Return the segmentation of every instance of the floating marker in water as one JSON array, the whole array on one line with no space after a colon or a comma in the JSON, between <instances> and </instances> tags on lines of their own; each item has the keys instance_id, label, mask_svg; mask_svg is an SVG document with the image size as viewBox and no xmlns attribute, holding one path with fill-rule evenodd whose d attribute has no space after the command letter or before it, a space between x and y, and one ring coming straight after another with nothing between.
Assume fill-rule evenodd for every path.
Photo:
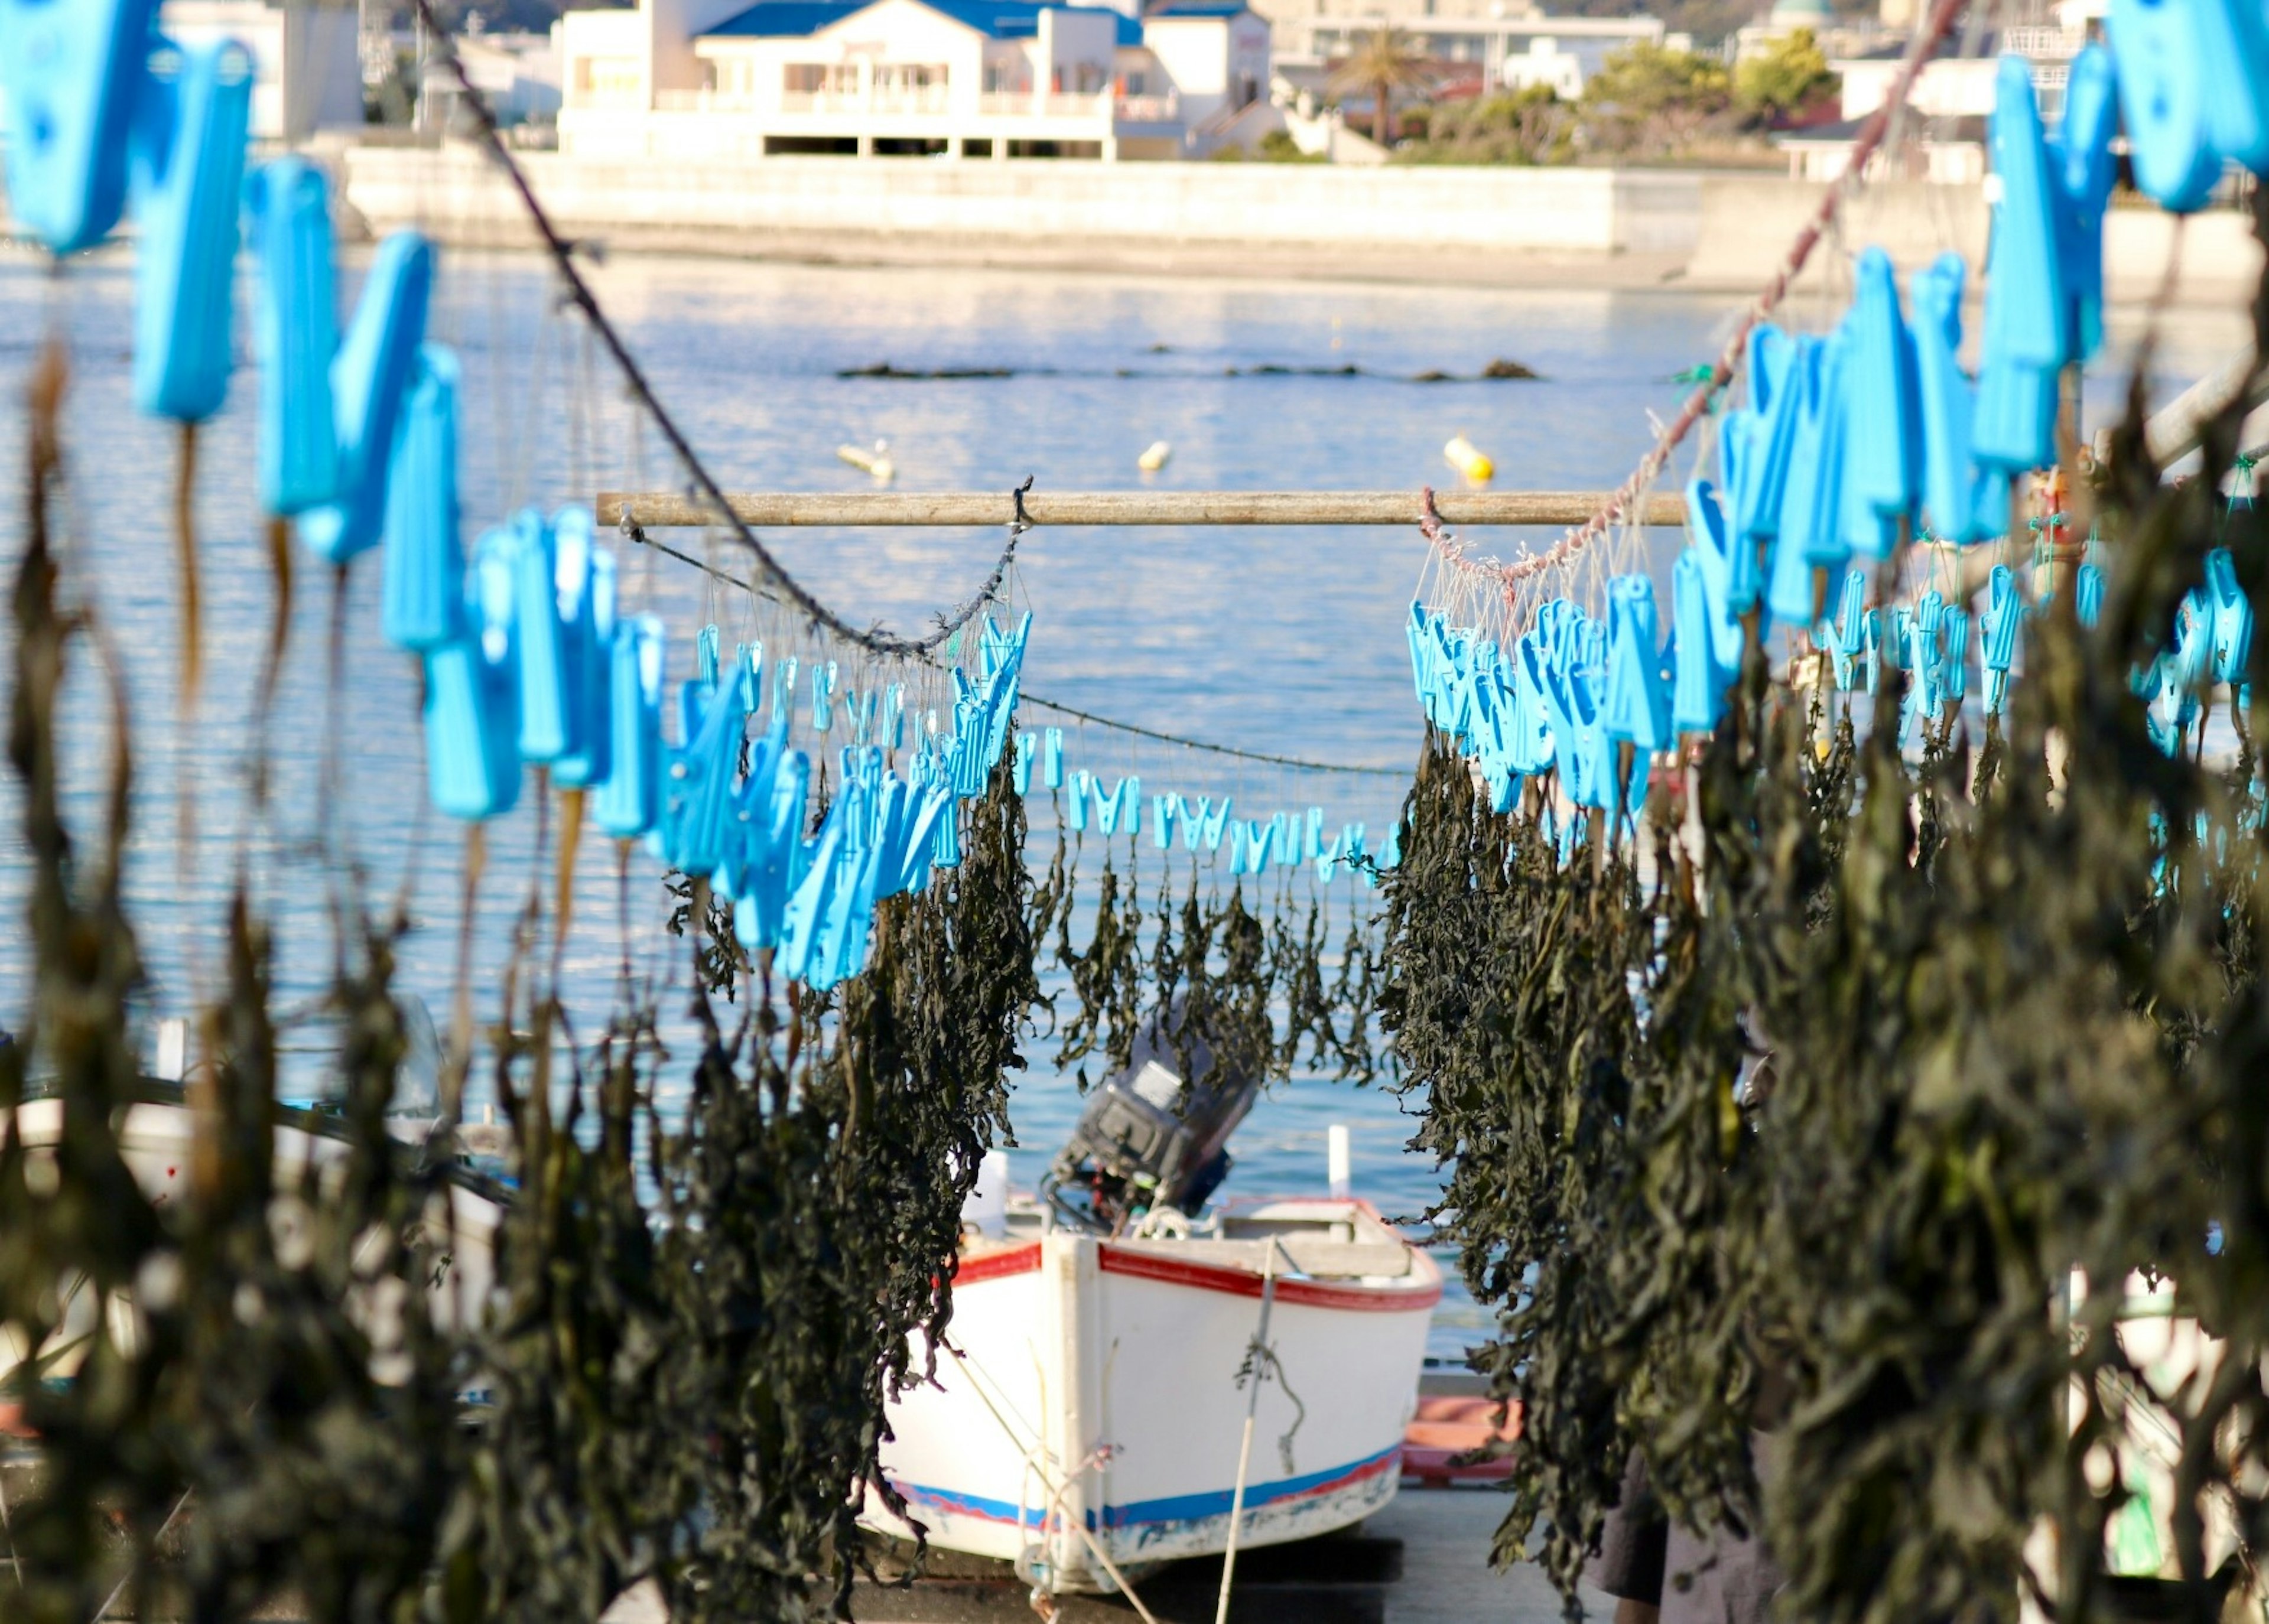
<instances>
[{"instance_id":1,"label":"floating marker in water","mask_svg":"<svg viewBox=\"0 0 2269 1624\"><path fill-rule=\"evenodd\" d=\"M386 469L399 411L423 335L431 289L434 255L428 241L416 233L400 232L388 235L377 250L356 314L329 372L339 462L335 501L303 514L299 535L314 552L334 563L344 563L380 540L384 513Z\"/></svg>"},{"instance_id":2,"label":"floating marker in water","mask_svg":"<svg viewBox=\"0 0 2269 1624\"><path fill-rule=\"evenodd\" d=\"M1168 442L1162 439L1154 442L1138 456L1138 468L1144 472L1157 472L1165 466L1171 454L1171 448Z\"/></svg>"},{"instance_id":3,"label":"floating marker in water","mask_svg":"<svg viewBox=\"0 0 2269 1624\"><path fill-rule=\"evenodd\" d=\"M254 65L249 50L232 39L185 48L163 40L150 57L150 74L135 115L130 169L137 227L134 402L145 413L187 423L202 421L221 410L233 364L233 278L237 251Z\"/></svg>"},{"instance_id":4,"label":"floating marker in water","mask_svg":"<svg viewBox=\"0 0 2269 1624\"><path fill-rule=\"evenodd\" d=\"M381 634L395 647L416 652L435 647L459 635L462 626L465 565L459 533L457 456L459 364L453 351L428 343L418 353L388 477L381 618Z\"/></svg>"},{"instance_id":5,"label":"floating marker in water","mask_svg":"<svg viewBox=\"0 0 2269 1624\"><path fill-rule=\"evenodd\" d=\"M326 182L321 171L297 157L283 157L257 169L247 181L247 210L257 271L253 343L259 377L260 417L258 473L262 503L271 514L292 515L333 499L336 493L337 449L329 373L337 343L332 238Z\"/></svg>"},{"instance_id":6,"label":"floating marker in water","mask_svg":"<svg viewBox=\"0 0 2269 1624\"><path fill-rule=\"evenodd\" d=\"M1487 484L1494 476L1493 461L1483 453L1461 432L1446 443L1444 448L1444 458L1469 483L1475 485Z\"/></svg>"},{"instance_id":7,"label":"floating marker in water","mask_svg":"<svg viewBox=\"0 0 2269 1624\"><path fill-rule=\"evenodd\" d=\"M147 76L146 59L158 0L0 0L0 103L4 103L8 206L14 223L60 256L100 243L116 225L126 203L130 124Z\"/></svg>"}]
</instances>

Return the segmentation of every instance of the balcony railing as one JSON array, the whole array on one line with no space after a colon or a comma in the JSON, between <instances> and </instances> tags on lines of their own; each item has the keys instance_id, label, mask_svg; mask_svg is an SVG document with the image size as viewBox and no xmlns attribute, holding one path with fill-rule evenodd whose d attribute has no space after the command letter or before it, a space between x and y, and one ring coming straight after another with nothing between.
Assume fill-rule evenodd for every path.
<instances>
[{"instance_id":1,"label":"balcony railing","mask_svg":"<svg viewBox=\"0 0 2269 1624\"><path fill-rule=\"evenodd\" d=\"M979 112L985 115L1100 120L1110 116L1112 100L1111 93L1020 92L984 92L979 99Z\"/></svg>"},{"instance_id":2,"label":"balcony railing","mask_svg":"<svg viewBox=\"0 0 2269 1624\"><path fill-rule=\"evenodd\" d=\"M711 89L677 90L656 90L654 105L656 111L682 112L750 112L757 110L756 98L746 94L723 92Z\"/></svg>"},{"instance_id":3,"label":"balcony railing","mask_svg":"<svg viewBox=\"0 0 2269 1624\"><path fill-rule=\"evenodd\" d=\"M2053 26L2020 26L2005 29L2002 37L2002 49L2034 60L2068 60L2077 55L2086 42L2085 29L2066 29Z\"/></svg>"},{"instance_id":4,"label":"balcony railing","mask_svg":"<svg viewBox=\"0 0 2269 1624\"><path fill-rule=\"evenodd\" d=\"M866 97L856 90L829 92L789 91L783 92L780 102L781 111L799 113L863 113L869 110Z\"/></svg>"},{"instance_id":5,"label":"balcony railing","mask_svg":"<svg viewBox=\"0 0 2269 1624\"><path fill-rule=\"evenodd\" d=\"M875 89L868 110L879 113L901 114L942 114L949 110L947 86L940 85L917 87L895 87L879 86Z\"/></svg>"},{"instance_id":6,"label":"balcony railing","mask_svg":"<svg viewBox=\"0 0 2269 1624\"><path fill-rule=\"evenodd\" d=\"M1114 114L1119 121L1134 123L1170 122L1179 117L1179 92L1171 92L1163 95L1127 95L1117 97Z\"/></svg>"}]
</instances>

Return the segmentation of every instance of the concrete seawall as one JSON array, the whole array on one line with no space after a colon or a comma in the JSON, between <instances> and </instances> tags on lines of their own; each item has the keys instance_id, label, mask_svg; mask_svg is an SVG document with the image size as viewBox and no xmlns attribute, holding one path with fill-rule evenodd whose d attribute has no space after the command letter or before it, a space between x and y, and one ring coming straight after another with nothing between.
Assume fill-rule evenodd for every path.
<instances>
[{"instance_id":1,"label":"concrete seawall","mask_svg":"<svg viewBox=\"0 0 2269 1624\"><path fill-rule=\"evenodd\" d=\"M1452 284L1752 291L1764 281L1821 201L1822 187L1763 174L1578 168L1343 167L1250 163L1147 164L780 157L702 165L528 153L521 160L538 196L569 234L605 239L614 247L839 262L1025 265L1144 271L1434 282ZM504 180L470 148L353 148L343 156L348 202L376 229L418 222L448 241L524 242L529 232ZM1850 208L1839 246L1881 243L1905 267L1955 248L1977 262L1987 242L1987 212L1979 188L1901 182L1867 188ZM2241 215L2199 216L2182 229L2180 299L2235 303L2258 279L2261 256ZM2177 224L2152 209L2120 210L2107 220L2107 270L2115 299L2146 299L2160 288ZM1815 252L1807 284L1842 275L1836 241Z\"/></svg>"}]
</instances>

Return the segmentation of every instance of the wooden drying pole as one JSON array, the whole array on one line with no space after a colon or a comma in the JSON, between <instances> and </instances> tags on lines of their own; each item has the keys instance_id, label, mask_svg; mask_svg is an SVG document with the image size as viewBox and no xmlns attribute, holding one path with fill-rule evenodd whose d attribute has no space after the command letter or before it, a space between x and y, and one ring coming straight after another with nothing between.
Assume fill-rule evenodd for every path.
<instances>
[{"instance_id":1,"label":"wooden drying pole","mask_svg":"<svg viewBox=\"0 0 2269 1624\"><path fill-rule=\"evenodd\" d=\"M1033 526L1072 527L1286 526L1418 527L1423 506L1420 494L1403 491L1164 491L1032 492L1024 497L1024 518ZM1013 492L861 492L833 493L729 493L733 517L751 527L1006 527L1016 515ZM1589 520L1610 500L1608 493L1566 491L1436 492L1438 518L1451 527L1578 525ZM600 492L595 514L603 528L698 528L721 521L706 502L670 492ZM1638 523L1672 528L1685 523L1685 499L1675 493L1657 493L1643 500Z\"/></svg>"}]
</instances>

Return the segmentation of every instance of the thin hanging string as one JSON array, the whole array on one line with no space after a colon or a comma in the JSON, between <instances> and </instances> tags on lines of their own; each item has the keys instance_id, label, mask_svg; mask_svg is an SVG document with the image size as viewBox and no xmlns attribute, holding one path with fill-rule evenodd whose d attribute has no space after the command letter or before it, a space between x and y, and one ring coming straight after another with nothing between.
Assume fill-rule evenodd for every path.
<instances>
[{"instance_id":1,"label":"thin hanging string","mask_svg":"<svg viewBox=\"0 0 2269 1624\"><path fill-rule=\"evenodd\" d=\"M1318 761L1252 750L1184 736L1095 713L1020 690L1020 703L1126 734L1176 745L1217 756L1319 772L1404 779L1408 774L1401 769ZM637 531L632 538L648 550L694 569L723 584L761 597L759 588L700 559ZM938 707L940 690L935 687L950 668L947 663L924 654L913 661L922 668L921 686L915 690L924 709ZM909 737L913 736L917 706L911 697L908 705Z\"/></svg>"},{"instance_id":2,"label":"thin hanging string","mask_svg":"<svg viewBox=\"0 0 2269 1624\"><path fill-rule=\"evenodd\" d=\"M1796 235L1778 269L1737 322L1705 380L1698 384L1625 481L1584 524L1570 529L1548 550L1508 565L1482 565L1445 551L1445 567L1490 577L1502 593L1513 595L1522 583L1565 565L1606 535L1617 518L1636 512L1638 497L1654 484L1679 444L1706 413L1711 399L1739 375L1748 336L1780 304L1820 240L1835 228L1846 200L1863 188L1866 168L1905 108L1913 85L1940 41L1946 36L1969 0L1934 0L1928 18L1911 40L1882 104L1864 122L1844 173L1829 187L1814 215ZM416 0L422 11L431 0Z\"/></svg>"},{"instance_id":3,"label":"thin hanging string","mask_svg":"<svg viewBox=\"0 0 2269 1624\"><path fill-rule=\"evenodd\" d=\"M702 497L782 594L808 619L840 639L879 655L903 658L924 655L945 644L993 599L1022 533L1012 528L1001 557L978 591L954 610L939 615L933 631L919 638L900 637L876 626L861 631L827 606L795 579L732 511L721 488L658 397L574 262L572 244L559 233L505 142L497 119L458 53L454 36L440 21L432 0L413 0L414 10L428 33L432 56L447 67L458 85L462 102L478 129L482 144L515 190L574 303L614 359L632 393L660 430Z\"/></svg>"}]
</instances>

